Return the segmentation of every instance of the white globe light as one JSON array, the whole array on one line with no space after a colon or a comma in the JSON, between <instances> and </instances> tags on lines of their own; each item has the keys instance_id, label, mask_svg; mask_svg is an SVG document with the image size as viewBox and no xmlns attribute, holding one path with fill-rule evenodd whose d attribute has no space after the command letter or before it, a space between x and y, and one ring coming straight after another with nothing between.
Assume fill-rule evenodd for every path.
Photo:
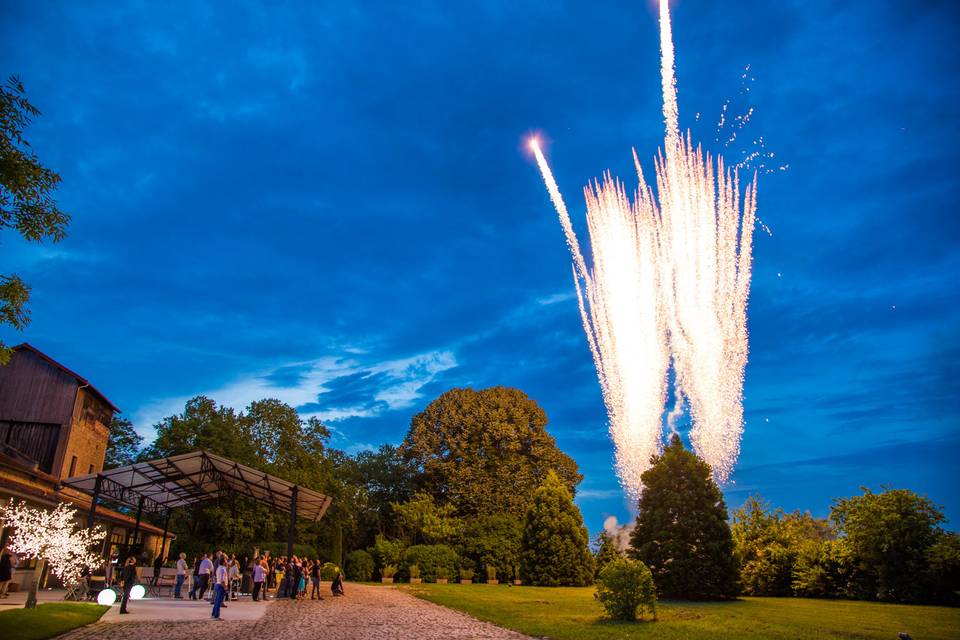
<instances>
[{"instance_id":1,"label":"white globe light","mask_svg":"<svg viewBox=\"0 0 960 640\"><path fill-rule=\"evenodd\" d=\"M137 584L132 587L130 593L130 598L134 600L142 599L145 595L146 591L143 585Z\"/></svg>"},{"instance_id":2,"label":"white globe light","mask_svg":"<svg viewBox=\"0 0 960 640\"><path fill-rule=\"evenodd\" d=\"M112 606L116 602L117 596L116 592L112 588L107 588L99 592L97 599L98 604L105 606Z\"/></svg>"}]
</instances>

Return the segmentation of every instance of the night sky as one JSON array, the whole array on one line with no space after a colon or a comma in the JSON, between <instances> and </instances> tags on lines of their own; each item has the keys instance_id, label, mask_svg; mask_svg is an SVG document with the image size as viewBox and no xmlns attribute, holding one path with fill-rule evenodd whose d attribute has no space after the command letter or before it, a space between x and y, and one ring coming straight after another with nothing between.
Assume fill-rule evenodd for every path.
<instances>
[{"instance_id":1,"label":"night sky","mask_svg":"<svg viewBox=\"0 0 960 640\"><path fill-rule=\"evenodd\" d=\"M23 334L0 330L10 344L26 340L91 380L150 438L153 424L200 392L240 409L256 398L277 397L329 422L337 446L352 452L401 440L412 415L449 387L505 385L520 387L545 407L550 431L586 475L577 499L592 532L610 515L629 517L614 471L603 402L580 323L563 234L523 140L538 131L582 237L585 233L580 187L609 168L633 185L631 145L649 172L662 135L656 10L654 2L333 2L300 4L48 2L0 0L0 75L18 74L43 115L27 132L40 159L63 174L58 203L74 217L65 242L29 247L7 229L0 238L0 273L17 272L33 286L32 323ZM958 127L960 10L954 1L678 1L672 6L682 124L710 149L739 160L762 135L772 168L790 166L760 178L758 212L773 234L757 229L750 310L751 354L745 385L746 426L739 463L725 493L732 508L757 490L777 506L827 515L830 499L886 484L913 489L944 505L952 530L960 524L960 250ZM750 123L729 147L717 142L716 121L728 98L732 115L756 108Z\"/></svg>"}]
</instances>

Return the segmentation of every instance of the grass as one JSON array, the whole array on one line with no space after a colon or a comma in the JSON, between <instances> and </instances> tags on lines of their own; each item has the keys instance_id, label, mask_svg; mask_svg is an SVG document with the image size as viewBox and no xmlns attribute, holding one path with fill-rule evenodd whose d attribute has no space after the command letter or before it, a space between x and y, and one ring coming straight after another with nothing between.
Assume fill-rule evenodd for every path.
<instances>
[{"instance_id":1,"label":"grass","mask_svg":"<svg viewBox=\"0 0 960 640\"><path fill-rule=\"evenodd\" d=\"M64 602L62 603L48 603L39 605L34 609L17 608L0 611L0 635L6 640L44 640L96 621L107 611L109 607L86 603Z\"/></svg>"},{"instance_id":2,"label":"grass","mask_svg":"<svg viewBox=\"0 0 960 640\"><path fill-rule=\"evenodd\" d=\"M429 601L465 612L477 618L533 636L562 640L653 638L658 640L749 639L765 640L807 638L826 638L895 640L899 631L907 632L916 640L953 640L960 637L960 609L847 601L782 598L744 598L730 602L658 602L658 621L628 623L605 620L602 608L593 598L594 588L507 587L503 586L422 584L401 586L406 592Z\"/></svg>"}]
</instances>

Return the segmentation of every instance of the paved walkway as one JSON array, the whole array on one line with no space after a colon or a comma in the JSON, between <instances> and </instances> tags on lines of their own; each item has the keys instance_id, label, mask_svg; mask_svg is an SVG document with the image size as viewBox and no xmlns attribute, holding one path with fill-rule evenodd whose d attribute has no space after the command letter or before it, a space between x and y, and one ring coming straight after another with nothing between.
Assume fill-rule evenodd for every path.
<instances>
[{"instance_id":1,"label":"paved walkway","mask_svg":"<svg viewBox=\"0 0 960 640\"><path fill-rule=\"evenodd\" d=\"M218 640L250 640L254 638L269 638L276 640L315 638L326 640L530 640L527 636L477 620L465 614L414 598L391 587L348 584L346 597L334 598L327 596L323 602L282 600L269 602L261 619L254 621L229 620L232 607L222 611L222 621L207 620L179 622L174 617L161 624L155 622L100 622L61 636L58 640L168 640L201 637L214 637Z\"/></svg>"}]
</instances>

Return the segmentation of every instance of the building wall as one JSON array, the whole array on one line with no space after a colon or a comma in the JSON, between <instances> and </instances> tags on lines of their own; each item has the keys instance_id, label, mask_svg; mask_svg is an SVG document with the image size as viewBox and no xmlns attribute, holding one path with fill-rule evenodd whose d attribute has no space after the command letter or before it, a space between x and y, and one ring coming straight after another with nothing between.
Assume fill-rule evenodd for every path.
<instances>
[{"instance_id":1,"label":"building wall","mask_svg":"<svg viewBox=\"0 0 960 640\"><path fill-rule=\"evenodd\" d=\"M69 436L67 442L59 477L64 478L102 471L109 435L109 424L113 411L97 397L84 388L80 388L77 395Z\"/></svg>"}]
</instances>

